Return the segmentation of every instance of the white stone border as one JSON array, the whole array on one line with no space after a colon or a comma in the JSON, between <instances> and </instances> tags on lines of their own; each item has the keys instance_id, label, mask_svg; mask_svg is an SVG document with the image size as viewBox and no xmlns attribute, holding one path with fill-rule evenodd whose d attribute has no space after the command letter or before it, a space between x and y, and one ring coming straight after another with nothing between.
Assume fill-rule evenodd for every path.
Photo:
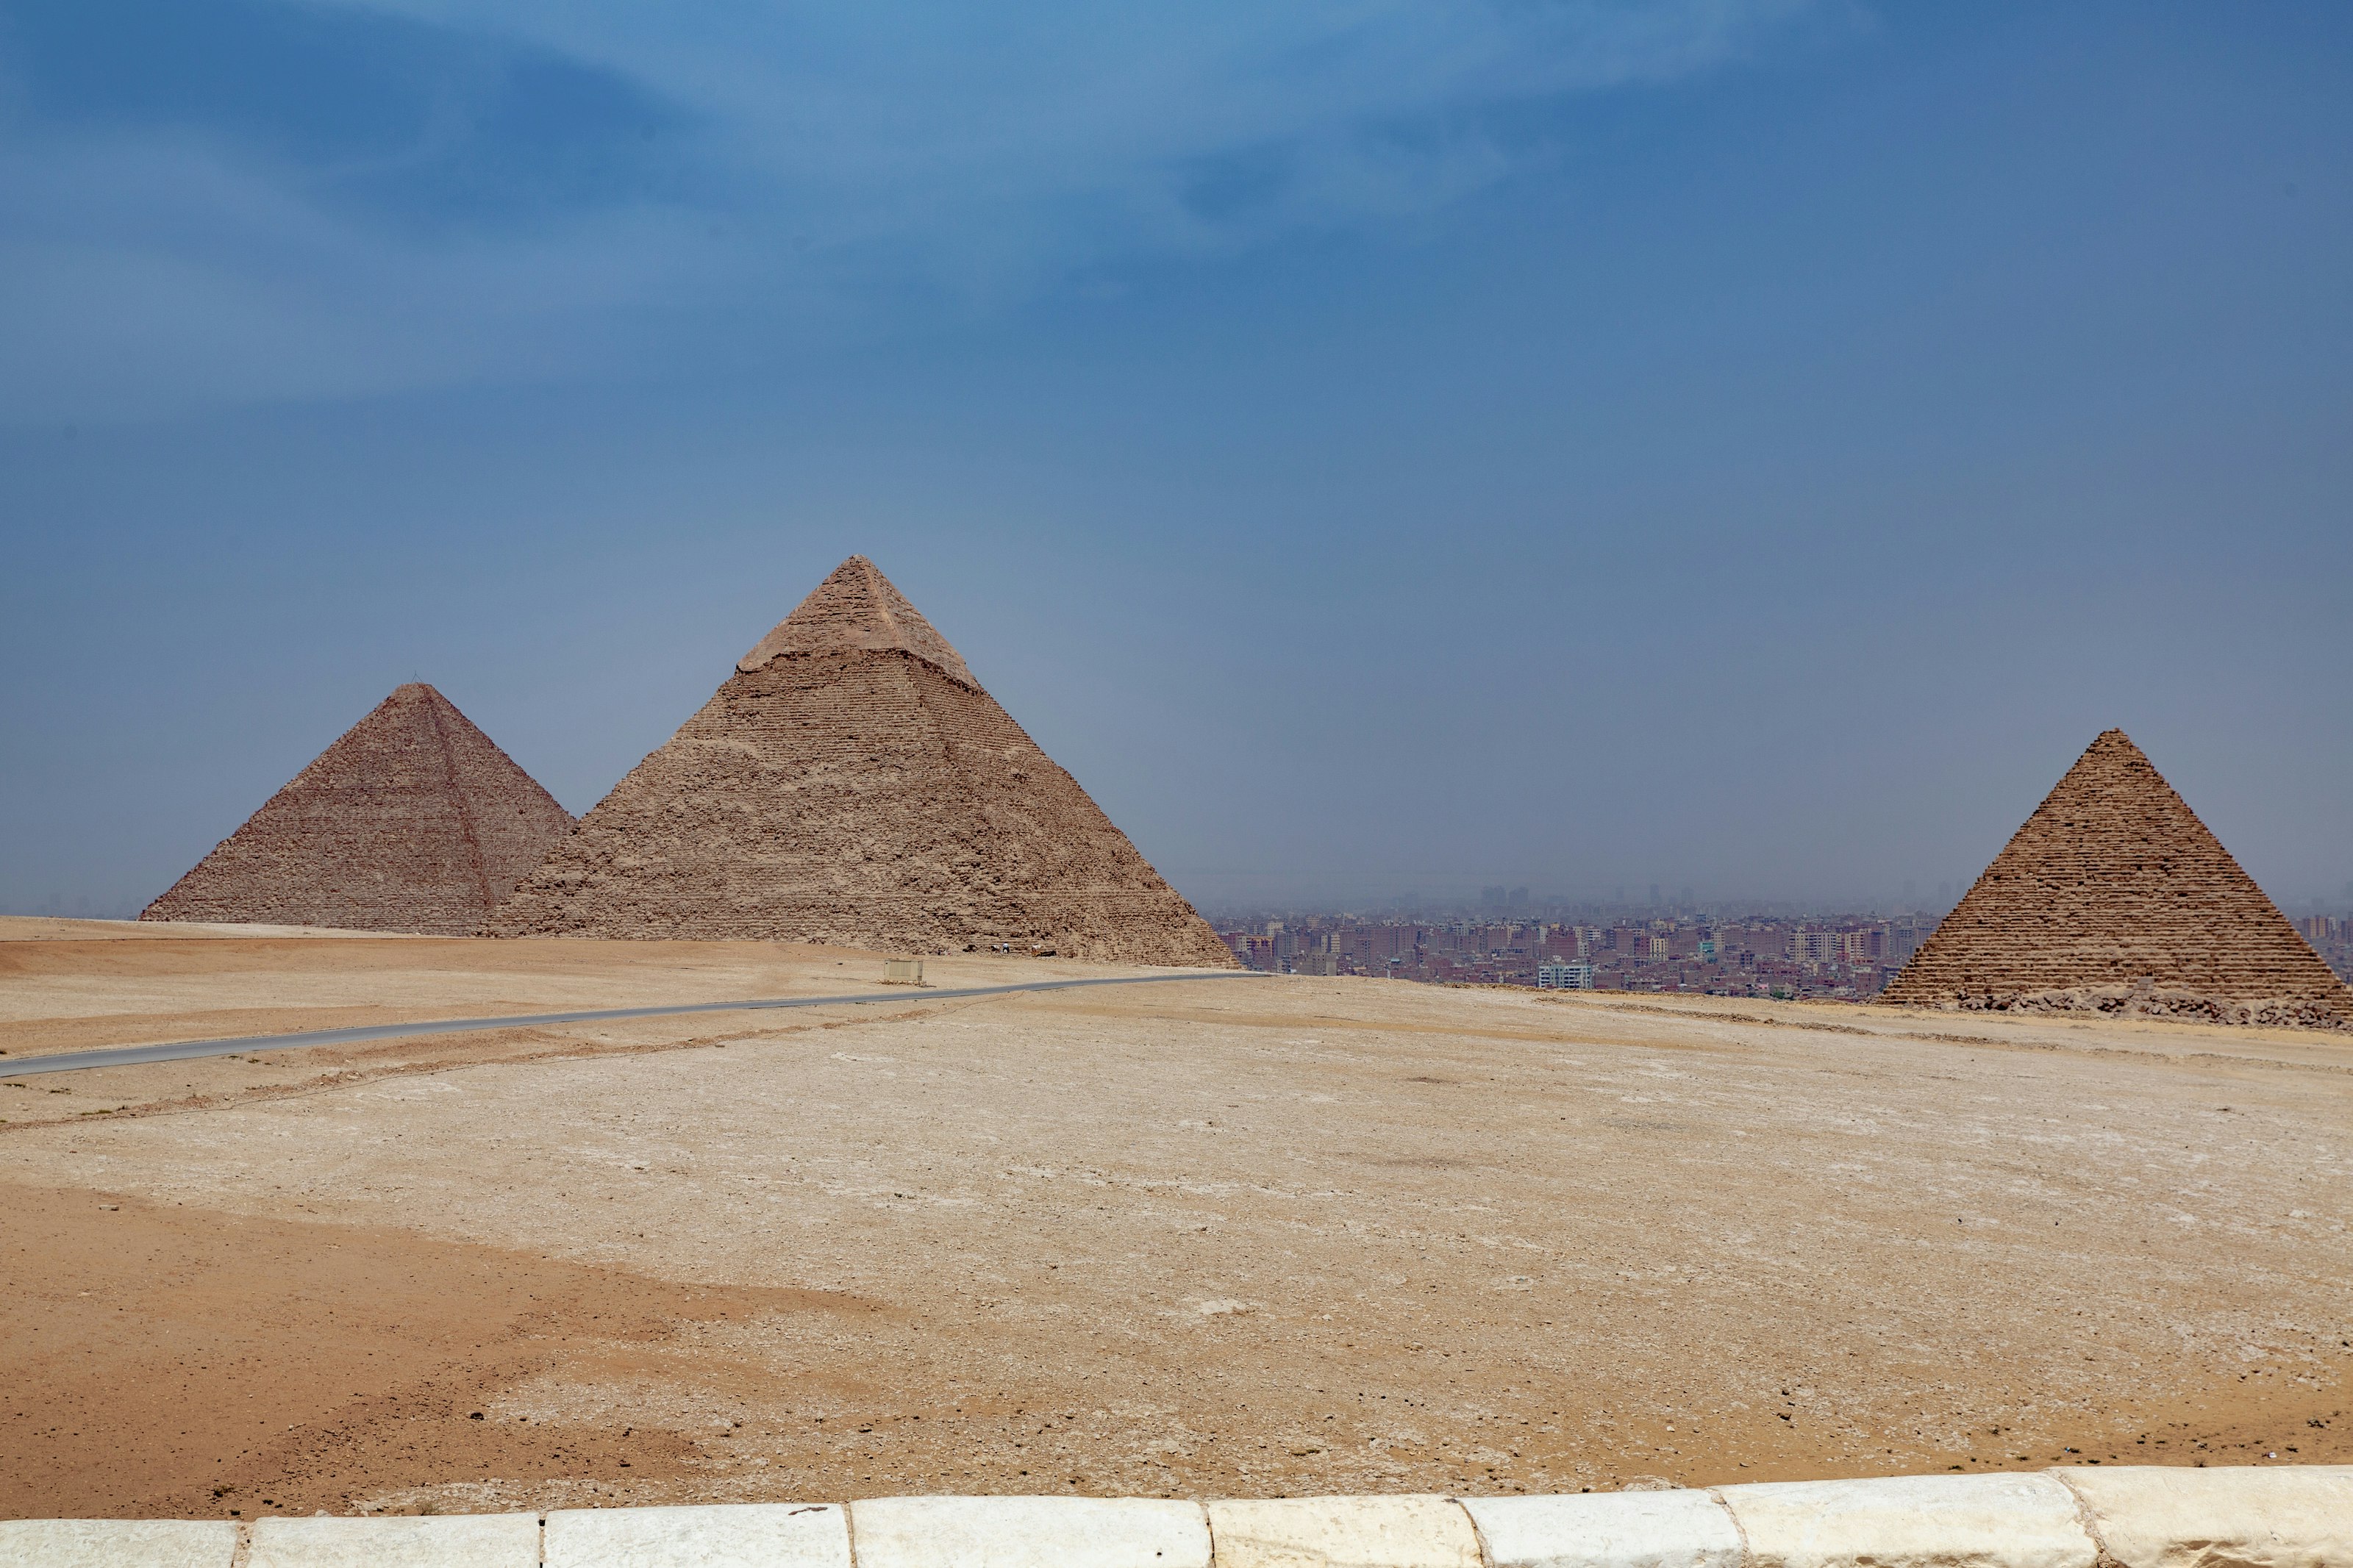
<instances>
[{"instance_id":1,"label":"white stone border","mask_svg":"<svg viewBox=\"0 0 2353 1568\"><path fill-rule=\"evenodd\" d=\"M828 1504L749 1504L468 1516L270 1517L254 1521L0 1521L0 1568L2353 1568L2353 1465L2247 1468L2086 1467L2031 1472L1743 1485L1707 1489L1484 1498L1410 1495L1195 1502L1051 1497L910 1497Z\"/></svg>"}]
</instances>

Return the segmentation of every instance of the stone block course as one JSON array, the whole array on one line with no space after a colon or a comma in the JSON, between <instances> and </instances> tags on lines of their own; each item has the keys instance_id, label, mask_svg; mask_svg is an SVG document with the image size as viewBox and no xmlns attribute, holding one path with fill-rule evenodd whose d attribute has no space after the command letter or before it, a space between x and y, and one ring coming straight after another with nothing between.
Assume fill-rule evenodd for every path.
<instances>
[{"instance_id":1,"label":"stone block course","mask_svg":"<svg viewBox=\"0 0 2353 1568\"><path fill-rule=\"evenodd\" d=\"M858 1568L1211 1568L1211 1541L1204 1509L1197 1503L1156 1500L1048 1497L908 1497L857 1501L849 1509Z\"/></svg>"},{"instance_id":2,"label":"stone block course","mask_svg":"<svg viewBox=\"0 0 2353 1568\"><path fill-rule=\"evenodd\" d=\"M2073 1493L2048 1475L1996 1474L1757 1484L1725 1488L1717 1491L1745 1539L1747 1568L2094 1568L2098 1552Z\"/></svg>"},{"instance_id":3,"label":"stone block course","mask_svg":"<svg viewBox=\"0 0 2353 1568\"><path fill-rule=\"evenodd\" d=\"M852 1568L847 1510L839 1505L744 1504L560 1510L546 1516L542 1553L545 1568Z\"/></svg>"},{"instance_id":4,"label":"stone block course","mask_svg":"<svg viewBox=\"0 0 2353 1568\"><path fill-rule=\"evenodd\" d=\"M1743 1542L1731 1515L1719 1499L1702 1490L1667 1490L1461 1500L1476 1526L1486 1562L1493 1568L1743 1568Z\"/></svg>"},{"instance_id":5,"label":"stone block course","mask_svg":"<svg viewBox=\"0 0 2353 1568\"><path fill-rule=\"evenodd\" d=\"M2175 1467L2075 1467L2052 1473L2080 1497L2108 1559L2125 1568L2346 1568L2353 1563L2353 1465L2182 1468Z\"/></svg>"},{"instance_id":6,"label":"stone block course","mask_svg":"<svg viewBox=\"0 0 2353 1568\"><path fill-rule=\"evenodd\" d=\"M1218 1568L1481 1568L1481 1547L1470 1516L1457 1500L1431 1494L1221 1501L1208 1505Z\"/></svg>"}]
</instances>

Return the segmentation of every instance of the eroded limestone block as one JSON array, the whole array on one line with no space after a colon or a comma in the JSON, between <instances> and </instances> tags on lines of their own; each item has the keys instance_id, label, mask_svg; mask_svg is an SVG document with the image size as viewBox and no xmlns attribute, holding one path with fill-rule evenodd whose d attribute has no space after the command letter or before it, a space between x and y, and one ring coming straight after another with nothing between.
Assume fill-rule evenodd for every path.
<instances>
[{"instance_id":1,"label":"eroded limestone block","mask_svg":"<svg viewBox=\"0 0 2353 1568\"><path fill-rule=\"evenodd\" d=\"M545 1568L850 1568L851 1559L846 1510L835 1505L741 1504L560 1510L546 1517L543 1548Z\"/></svg>"},{"instance_id":2,"label":"eroded limestone block","mask_svg":"<svg viewBox=\"0 0 2353 1568\"><path fill-rule=\"evenodd\" d=\"M229 1568L237 1545L237 1526L227 1521L51 1520L0 1521L0 1568Z\"/></svg>"},{"instance_id":3,"label":"eroded limestone block","mask_svg":"<svg viewBox=\"0 0 2353 1568\"><path fill-rule=\"evenodd\" d=\"M1742 1568L1740 1535L1725 1506L1711 1494L1694 1489L1461 1500L1475 1523L1491 1568Z\"/></svg>"},{"instance_id":4,"label":"eroded limestone block","mask_svg":"<svg viewBox=\"0 0 2353 1568\"><path fill-rule=\"evenodd\" d=\"M1204 1510L1198 1504L1158 1500L1044 1497L909 1497L856 1501L849 1508L858 1568L1210 1568L1210 1539Z\"/></svg>"},{"instance_id":5,"label":"eroded limestone block","mask_svg":"<svg viewBox=\"0 0 2353 1568\"><path fill-rule=\"evenodd\" d=\"M532 1514L340 1518L266 1517L254 1522L246 1568L537 1568L540 1551L540 1521Z\"/></svg>"},{"instance_id":6,"label":"eroded limestone block","mask_svg":"<svg viewBox=\"0 0 2353 1568\"><path fill-rule=\"evenodd\" d=\"M1218 1568L1481 1568L1479 1544L1469 1516L1455 1501L1434 1494L1226 1501L1210 1503L1208 1511Z\"/></svg>"},{"instance_id":7,"label":"eroded limestone block","mask_svg":"<svg viewBox=\"0 0 2353 1568\"><path fill-rule=\"evenodd\" d=\"M2075 1468L2052 1472L2082 1497L2109 1555L2126 1568L2346 1568L2353 1563L2353 1466L2284 1466L2219 1468L2158 1467Z\"/></svg>"},{"instance_id":8,"label":"eroded limestone block","mask_svg":"<svg viewBox=\"0 0 2353 1568\"><path fill-rule=\"evenodd\" d=\"M1719 1493L1746 1536L1751 1568L2092 1568L2097 1554L2073 1493L2046 1475L1997 1474L1757 1484L1723 1488Z\"/></svg>"}]
</instances>

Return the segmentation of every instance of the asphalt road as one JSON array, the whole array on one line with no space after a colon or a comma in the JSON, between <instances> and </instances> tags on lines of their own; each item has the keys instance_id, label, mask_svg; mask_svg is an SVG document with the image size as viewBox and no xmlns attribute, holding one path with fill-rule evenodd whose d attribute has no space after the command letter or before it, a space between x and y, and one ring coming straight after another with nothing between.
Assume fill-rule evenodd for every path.
<instances>
[{"instance_id":1,"label":"asphalt road","mask_svg":"<svg viewBox=\"0 0 2353 1568\"><path fill-rule=\"evenodd\" d=\"M563 1012L407 1023L280 1035L164 1043L38 1056L13 1064L0 1063L0 1079L45 1073L491 1029L709 1013L768 1010L841 1005L944 1000L1082 987L1258 977L1252 971L1071 979L952 989L925 988L893 993L716 1002L702 1004Z\"/></svg>"}]
</instances>

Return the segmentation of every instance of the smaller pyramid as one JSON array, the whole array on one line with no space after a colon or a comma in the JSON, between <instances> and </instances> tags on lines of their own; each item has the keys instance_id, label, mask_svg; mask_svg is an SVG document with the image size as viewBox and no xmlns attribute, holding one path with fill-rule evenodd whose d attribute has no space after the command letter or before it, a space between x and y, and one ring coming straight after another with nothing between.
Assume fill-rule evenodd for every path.
<instances>
[{"instance_id":1,"label":"smaller pyramid","mask_svg":"<svg viewBox=\"0 0 2353 1568\"><path fill-rule=\"evenodd\" d=\"M301 925L448 935L470 935L574 824L568 813L433 687L404 684L331 745L142 914L144 920Z\"/></svg>"},{"instance_id":2,"label":"smaller pyramid","mask_svg":"<svg viewBox=\"0 0 2353 1568\"><path fill-rule=\"evenodd\" d=\"M2353 1027L2353 990L2335 974L2123 731L2112 729L2096 739L1887 987L1882 1002L1977 1009L2169 1016L2229 1023Z\"/></svg>"}]
</instances>

